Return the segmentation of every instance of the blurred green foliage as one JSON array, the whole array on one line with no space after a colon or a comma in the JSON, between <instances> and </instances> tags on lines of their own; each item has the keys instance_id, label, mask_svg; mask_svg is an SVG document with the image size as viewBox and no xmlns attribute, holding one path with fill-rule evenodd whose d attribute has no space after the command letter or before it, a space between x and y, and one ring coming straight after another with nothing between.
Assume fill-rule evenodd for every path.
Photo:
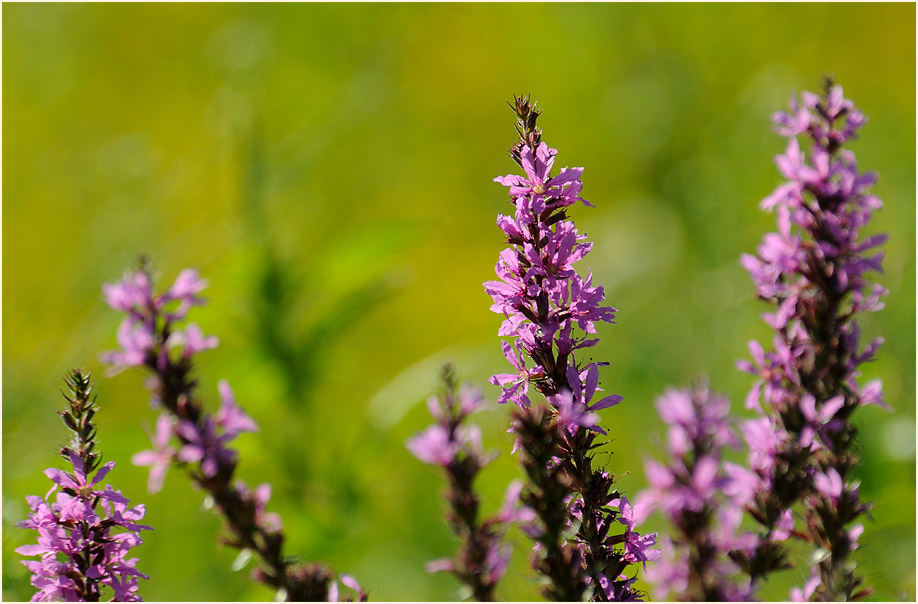
<instances>
[{"instance_id":1,"label":"blurred green foliage","mask_svg":"<svg viewBox=\"0 0 918 604\"><path fill-rule=\"evenodd\" d=\"M626 494L643 489L642 459L659 453L661 428L651 401L668 385L684 385L703 372L740 407L751 380L733 367L750 338L770 337L739 255L754 250L775 219L756 207L781 179L771 160L784 146L768 118L797 91L817 88L823 75L832 73L871 120L853 146L861 166L881 173L874 192L886 202L871 230L891 233L882 283L890 289L885 311L864 319L865 335L883 334L887 342L864 377L882 377L894 415L870 407L859 414L864 462L859 471L864 499L877 502L862 542L861 567L879 600L915 599L915 5L905 4L680 5L522 4L410 5L320 4L7 4L3 5L3 599L28 599L32 592L15 548L33 537L12 525L26 515L25 495L47 492L43 469L57 463L55 447L66 436L58 419L60 379L71 366L95 370L100 394L99 432L106 459L119 462L109 479L134 501L145 503L154 532L146 534L139 567L152 576L140 592L149 600L264 600L273 596L230 567L235 554L215 543L219 523L184 477L172 471L161 494L145 494L146 470L129 464L154 419L138 372L103 379L97 353L113 347L118 316L101 302L100 284L116 280L140 251L153 254L165 287L187 265L211 280L210 304L192 317L222 342L199 366L201 393L213 405L218 378L227 377L262 432L240 439L242 478L275 485L271 508L283 515L290 552L357 576L375 600L452 600L463 596L451 576L424 573L423 562L450 554L456 545L442 519L441 478L408 455L403 442L430 422L422 401L435 387L440 363L452 358L466 379L479 383L506 369L482 282L489 279L503 240L494 222L507 193L490 179L515 170L504 150L514 141L512 114L503 101L527 91L544 106L545 141L559 149L559 165L585 166L584 193L597 209L574 208L574 220L596 245L586 262L618 311L618 325L604 327L593 357L613 363L602 373L605 389L625 396L625 404L606 412L615 454L605 458ZM487 510L498 508L504 485L519 474L506 433L507 408L481 414L486 444L501 454L479 479ZM518 548L498 596L515 600L534 599L539 591L528 570L528 542L515 533ZM781 599L807 575L805 569L784 573L762 595Z\"/></svg>"}]
</instances>

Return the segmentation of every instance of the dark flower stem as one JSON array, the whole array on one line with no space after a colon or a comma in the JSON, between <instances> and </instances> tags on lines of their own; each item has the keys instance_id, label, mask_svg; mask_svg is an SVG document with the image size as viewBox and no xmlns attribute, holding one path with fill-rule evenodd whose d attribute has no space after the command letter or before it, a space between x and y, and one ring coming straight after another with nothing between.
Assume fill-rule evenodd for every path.
<instances>
[{"instance_id":1,"label":"dark flower stem","mask_svg":"<svg viewBox=\"0 0 918 604\"><path fill-rule=\"evenodd\" d=\"M536 569L550 580L543 592L551 601L580 602L587 587L581 570L582 554L577 544L568 541L567 533L571 526L568 502L574 495L573 478L561 464L555 463L563 439L562 428L552 418L552 412L538 405L527 409L515 409L513 429L518 438L522 452L521 463L529 479L529 486L521 496L522 502L534 511L539 521L539 531L535 538L545 553L535 561Z\"/></svg>"}]
</instances>

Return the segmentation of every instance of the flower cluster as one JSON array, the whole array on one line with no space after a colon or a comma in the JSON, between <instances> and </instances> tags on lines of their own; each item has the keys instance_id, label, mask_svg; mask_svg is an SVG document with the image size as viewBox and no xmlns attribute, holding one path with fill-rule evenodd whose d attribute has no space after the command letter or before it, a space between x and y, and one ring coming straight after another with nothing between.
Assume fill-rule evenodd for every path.
<instances>
[{"instance_id":1,"label":"flower cluster","mask_svg":"<svg viewBox=\"0 0 918 604\"><path fill-rule=\"evenodd\" d=\"M512 549L503 539L511 523L528 521L532 513L527 509L519 509L518 500L521 484L517 482L511 484L507 491L504 506L497 516L479 521L479 498L473 488L474 479L490 460L483 452L480 429L477 425L464 423L468 416L480 408L484 402L480 390L464 385L457 391L451 367L444 368L445 394L441 397L432 396L428 401L428 408L437 423L407 442L408 449L422 462L443 468L450 483L447 499L451 506L449 518L452 529L461 539L462 547L454 558L431 561L427 567L429 571L450 571L470 588L477 601L494 601L494 588L507 569Z\"/></svg>"},{"instance_id":2,"label":"flower cluster","mask_svg":"<svg viewBox=\"0 0 918 604\"><path fill-rule=\"evenodd\" d=\"M132 462L139 466L150 466L149 490L153 494L161 489L166 470L174 462L182 464L198 464L202 480L215 480L220 472L230 471L236 464L237 452L226 445L242 432L258 432L258 425L236 404L234 395L227 381L222 379L217 385L222 405L214 417L202 413L197 423L187 419L177 419L168 412L162 412L158 418L152 439L153 449L139 452L132 457ZM170 445L174 435L179 437L180 446L177 450ZM266 484L258 488L256 492L270 493L270 486Z\"/></svg>"},{"instance_id":3,"label":"flower cluster","mask_svg":"<svg viewBox=\"0 0 918 604\"><path fill-rule=\"evenodd\" d=\"M485 290L493 299L491 310L505 317L498 334L516 338L515 342L502 342L504 354L517 372L494 375L490 381L503 387L498 403L514 402L523 409L530 408L530 385L546 397L559 424L557 448L550 457L568 488L569 496L563 498L568 517L580 516L574 539L582 551L581 572L592 583L592 597L601 600L637 595L628 586L634 581L625 574L626 566L640 558L615 546L629 540L608 533L619 522L621 511L614 506L624 498L612 489L613 476L591 467L597 434L606 432L597 425L599 410L618 404L623 398L614 394L593 400L599 391L598 368L606 363L577 363L576 351L596 345L596 322L613 322L615 309L603 305L604 288L592 284L592 272L583 279L572 266L593 248L567 217L567 209L578 201L591 205L580 197L582 168L563 168L556 176L551 174L557 152L541 140L541 131L536 124L540 111L526 98L516 98L514 106L520 140L509 153L526 174L497 177L495 181L508 187L514 214L499 216L497 222L510 246L501 252L495 271L500 280L484 283ZM517 417L516 428L539 427L546 418L524 418L525 413ZM518 444L527 439L518 431Z\"/></svg>"},{"instance_id":4,"label":"flower cluster","mask_svg":"<svg viewBox=\"0 0 918 604\"><path fill-rule=\"evenodd\" d=\"M198 295L208 285L193 268L181 272L170 289L159 297L153 294L152 281L148 271L144 269L134 272L125 272L123 279L119 283L103 285L104 299L110 307L125 314L117 332L117 340L122 349L103 353L101 360L112 367L110 373L116 373L130 367L149 366L160 370L177 361L170 358L170 349L180 348L180 360L190 364L191 357L198 352L218 346L218 339L214 336L205 337L199 327L193 323L188 324L184 331L175 327L175 323L183 319L192 306L205 304L205 300ZM174 302L179 302L178 306L167 311L167 306L172 307Z\"/></svg>"},{"instance_id":5,"label":"flower cluster","mask_svg":"<svg viewBox=\"0 0 918 604\"><path fill-rule=\"evenodd\" d=\"M741 361L739 367L759 378L747 400L747 406L763 414L742 428L750 449L750 472L741 479L748 509L763 526L769 539L797 500L805 502L806 538L823 553L805 590L794 592L829 600L866 597L850 557L863 526L850 524L870 507L860 501L850 475L858 460L854 445L857 430L850 417L857 408L869 404L885 405L879 380L861 384L859 366L872 358L883 340L879 338L862 348L857 314L881 310L885 288L868 283L867 274L881 270L882 253L872 250L885 241L886 235L862 236L861 231L881 202L866 190L877 180L874 173L859 173L854 154L843 147L866 121L838 86L827 80L823 94L804 93L801 105L794 101L791 112L773 116L779 133L791 139L784 154L776 158L777 166L787 181L761 202L763 208L777 211L778 233L767 234L756 256L744 255L742 261L755 282L759 297L775 305L775 310L763 317L775 331L772 350L767 351L757 342L749 343L753 362ZM796 138L801 134L812 142L808 158Z\"/></svg>"},{"instance_id":6,"label":"flower cluster","mask_svg":"<svg viewBox=\"0 0 918 604\"><path fill-rule=\"evenodd\" d=\"M152 450L142 451L133 457L134 464L151 466L149 485L151 492L161 488L165 472L171 464L183 467L195 483L212 497L215 507L226 520L228 533L222 540L232 547L258 554L266 566L255 571L254 578L278 590L278 596L292 600L323 600L337 594L337 583L333 582L331 573L321 565L292 564L284 557L282 525L279 515L265 511L271 492L270 485L264 484L252 490L241 481L234 479L238 455L228 444L241 433L258 431L257 425L237 404L229 384L224 380L219 383L221 406L214 416L205 411L196 394L196 382L191 375L195 354L217 346L217 337L204 335L194 323L182 329L177 326L191 307L205 303L199 294L207 285L192 268L183 271L169 290L161 295L154 295L149 268L145 265L137 272L127 272L121 282L103 286L105 298L111 307L126 314L118 330L120 350L104 353L101 358L116 372L131 366L142 366L152 374L147 384L152 393L152 405L164 409L156 423ZM359 599L367 595L357 589Z\"/></svg>"},{"instance_id":7,"label":"flower cluster","mask_svg":"<svg viewBox=\"0 0 918 604\"><path fill-rule=\"evenodd\" d=\"M565 429L544 405L514 410L511 429L517 436L517 446L521 452L521 464L529 480L519 498L527 508L533 511L535 518L522 526L524 532L536 542L533 560L533 568L547 579L542 593L551 601L583 601L591 577L586 576L582 569L585 559L584 545L570 538L574 534L572 509L576 509L573 479L558 462L558 451L564 439ZM612 585L607 582L602 589L613 589Z\"/></svg>"},{"instance_id":8,"label":"flower cluster","mask_svg":"<svg viewBox=\"0 0 918 604\"><path fill-rule=\"evenodd\" d=\"M648 459L645 468L650 488L637 497L643 515L659 509L675 529L672 539L665 541L663 558L647 572L648 579L659 589L658 598L665 599L672 592L682 599L700 601L748 601L752 595L752 585L736 577L740 569L729 557L734 550L747 551L755 547L757 540L753 534L737 535L744 509L725 495L729 491L730 479L724 469L722 454L725 447L739 447L739 441L729 425L729 402L727 398L713 394L705 384L700 384L693 391L669 390L656 400L656 407L668 430L666 465Z\"/></svg>"},{"instance_id":9,"label":"flower cluster","mask_svg":"<svg viewBox=\"0 0 918 604\"><path fill-rule=\"evenodd\" d=\"M129 506L130 501L110 485L100 486L101 482L116 465L113 461L97 467L100 461L93 418L97 410L90 375L74 370L66 379L70 396L65 395L70 407L60 414L74 435L70 444L62 448L60 455L71 464L72 472L49 467L45 473L55 484L44 497L30 496L26 498L32 513L17 526L38 531L38 544L18 547L16 552L25 556L41 556L40 560L23 561L32 574L31 584L39 590L33 597L32 601L100 601L103 585L109 588L113 599L119 601L142 601L137 592L139 578L149 578L135 568L138 560L130 555L131 549L142 543L140 531L152 528L138 523L145 515L144 505Z\"/></svg>"}]
</instances>

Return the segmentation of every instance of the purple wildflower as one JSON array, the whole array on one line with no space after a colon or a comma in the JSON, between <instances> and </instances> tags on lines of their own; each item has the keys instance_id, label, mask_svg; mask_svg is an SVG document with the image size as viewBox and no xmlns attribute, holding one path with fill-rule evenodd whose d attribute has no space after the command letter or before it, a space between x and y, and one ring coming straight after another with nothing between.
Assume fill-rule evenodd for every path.
<instances>
[{"instance_id":1,"label":"purple wildflower","mask_svg":"<svg viewBox=\"0 0 918 604\"><path fill-rule=\"evenodd\" d=\"M427 406L437 423L418 435L408 440L406 446L413 455L423 462L443 468L450 483L450 489L446 496L451 505L448 517L452 530L462 541L462 547L452 559L440 559L429 562L426 567L428 572L449 571L470 588L478 601L494 601L494 589L506 570L510 560L511 548L503 540L510 523L529 521L529 515L517 509L520 486L517 482L510 485L504 505L497 516L481 521L478 516L479 499L472 486L476 476L491 459L483 454L480 429L477 425L464 423L470 414L481 407L484 401L479 390L464 386L458 391L451 367L446 366L443 373L445 392L443 396L429 398Z\"/></svg>"},{"instance_id":2,"label":"purple wildflower","mask_svg":"<svg viewBox=\"0 0 918 604\"><path fill-rule=\"evenodd\" d=\"M164 472L173 463L184 467L192 479L213 498L217 510L226 520L229 534L223 542L239 549L256 552L266 565L253 573L256 579L278 590L279 596L295 600L313 601L326 598L333 575L321 565L291 564L284 558L281 517L265 510L271 491L269 484L261 485L253 492L234 479L239 454L228 444L240 433L258 431L258 425L240 408L228 383L221 379L218 388L222 405L215 415L207 414L196 395L196 380L190 375L196 354L217 347L216 336L205 336L195 323L188 324L183 330L177 325L192 307L205 304L200 294L207 284L192 268L182 271L170 289L157 297L154 293L148 267L144 266L138 273L126 273L123 281L103 287L106 301L114 308L127 314L120 326L118 340L123 349L103 354L101 359L117 370L132 366L142 366L152 374L146 385L151 389L153 406L163 406L165 411L158 420L151 450L138 452L133 459L135 464L151 466L149 485L151 492L161 489Z\"/></svg>"},{"instance_id":3,"label":"purple wildflower","mask_svg":"<svg viewBox=\"0 0 918 604\"><path fill-rule=\"evenodd\" d=\"M581 199L583 168L565 168L552 175L557 152L541 140L541 131L536 124L540 111L526 98L514 99L520 139L509 153L526 175L500 176L495 181L508 187L513 213L499 216L497 222L509 246L500 253L495 271L499 280L485 282L484 287L493 300L491 310L505 317L497 334L515 338L515 342L502 342L503 353L516 372L492 375L490 382L502 388L498 403L514 402L525 411L531 406L530 391L536 389L549 401L552 419L559 424L557 450L546 459L552 466L529 476L539 484L527 497L552 499L552 505L564 502L568 526L575 513L582 517L568 552L558 544L549 547L547 536L556 528L558 518L544 514L541 546L559 557L550 571L560 577L571 560L578 558L583 566L577 571L589 580L592 597L603 601L613 594L626 599L637 595L623 570L638 559L620 547L627 535L608 534L622 511L608 505L622 494L611 491L614 477L592 466L597 435L606 434L597 411L618 404L623 398L615 394L597 398L600 363L577 363L578 350L596 345L596 322L613 322L616 309L604 305L604 288L594 284L591 271L583 278L573 267L593 249L568 216L568 208ZM540 412L515 413L514 430L532 428L551 436L555 430L539 425ZM550 597L580 598L580 586L570 582L564 586L556 584ZM517 448L532 444L525 464L541 457L542 448L517 431ZM561 497L563 487L570 492Z\"/></svg>"},{"instance_id":4,"label":"purple wildflower","mask_svg":"<svg viewBox=\"0 0 918 604\"><path fill-rule=\"evenodd\" d=\"M215 418L215 424L222 429L226 437L232 438L239 434L246 432L254 433L258 431L258 426L252 418L245 414L243 410L237 405L234 394L229 384L225 379L218 382L218 388L221 400L221 406Z\"/></svg>"},{"instance_id":5,"label":"purple wildflower","mask_svg":"<svg viewBox=\"0 0 918 604\"><path fill-rule=\"evenodd\" d=\"M72 473L51 467L44 472L55 484L45 497L27 496L31 514L17 526L38 532L38 544L18 547L15 552L25 556L40 556L40 560L23 561L32 574L31 584L39 591L32 597L32 601L99 601L103 586L110 588L115 601L141 601L137 592L139 578L150 578L136 569L137 558L130 557L131 549L143 542L138 532L152 528L138 523L145 515L144 505L129 507L129 500L109 485L98 486L115 465L114 461L106 463L90 478L100 459L92 419L96 411L90 377L77 370L68 375L69 409L61 413L66 425L74 432L71 444L61 450L61 455L72 465ZM50 496L57 491L53 502Z\"/></svg>"},{"instance_id":6,"label":"purple wildflower","mask_svg":"<svg viewBox=\"0 0 918 604\"><path fill-rule=\"evenodd\" d=\"M739 368L759 377L746 404L764 415L746 424L743 430L750 447L750 468L759 481L758 489L750 491L752 479L733 469L742 484L733 490L763 527L763 545L793 534L790 509L798 499L805 503L807 541L830 553L819 561L818 571L794 597L826 599L859 599L868 594L849 559L857 545L845 527L868 509L848 480L857 460L854 444L857 430L850 417L859 406L884 403L879 381L859 384L859 365L872 359L883 340L878 338L862 348L857 313L880 311L885 288L867 281L869 273L881 270L882 253L873 250L887 239L885 235L861 236L873 212L883 204L867 190L876 182L876 174L859 172L854 154L843 148L867 120L830 80L821 95L804 93L801 103L792 102L791 112L773 116L779 133L790 138L785 153L774 160L787 181L762 201L762 208L777 211L778 233L767 234L756 256L744 255L741 263L753 277L759 297L774 305L775 310L763 317L775 331L773 351L766 351L756 342L749 343L754 363L740 361ZM774 564L764 564L750 559L754 579L782 565L780 555L771 559ZM796 138L802 134L811 142L807 153Z\"/></svg>"},{"instance_id":7,"label":"purple wildflower","mask_svg":"<svg viewBox=\"0 0 918 604\"><path fill-rule=\"evenodd\" d=\"M460 447L458 440L453 440L448 429L438 425L433 425L419 435L409 440L406 445L413 455L424 463L446 467L451 464Z\"/></svg>"},{"instance_id":8,"label":"purple wildflower","mask_svg":"<svg viewBox=\"0 0 918 604\"><path fill-rule=\"evenodd\" d=\"M136 466L151 466L148 485L149 493L155 493L161 490L165 474L177 452L169 446L173 431L173 421L167 413L162 413L157 420L155 433L152 438L153 450L147 450L141 451L132 456L131 461Z\"/></svg>"},{"instance_id":9,"label":"purple wildflower","mask_svg":"<svg viewBox=\"0 0 918 604\"><path fill-rule=\"evenodd\" d=\"M656 585L656 596L664 600L672 594L681 599L700 601L730 601L750 599L753 590L749 583L736 578L741 568L730 560L731 551L748 547L749 536L737 536L742 514L742 505L722 494L729 489L730 475L722 465L723 447L736 447L740 444L729 423L729 402L725 397L714 395L704 383L691 391L669 390L655 402L660 415L668 427L668 458L665 465L652 461L646 463L646 474L651 487L637 498L643 514L661 510L675 530L671 540L663 549L668 553L648 574L648 579Z\"/></svg>"}]
</instances>

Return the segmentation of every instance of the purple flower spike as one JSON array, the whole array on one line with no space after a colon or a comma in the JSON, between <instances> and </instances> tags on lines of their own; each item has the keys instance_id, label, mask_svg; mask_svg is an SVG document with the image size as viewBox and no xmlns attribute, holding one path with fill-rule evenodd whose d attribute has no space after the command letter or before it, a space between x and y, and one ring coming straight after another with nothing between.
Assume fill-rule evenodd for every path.
<instances>
[{"instance_id":1,"label":"purple flower spike","mask_svg":"<svg viewBox=\"0 0 918 604\"><path fill-rule=\"evenodd\" d=\"M779 542L796 535L826 552L804 589L793 592L794 599L847 600L864 598L868 593L851 560L856 544L846 527L867 510L848 477L857 464L856 428L851 418L856 408L869 404L885 405L879 380L859 385L860 365L872 359L882 340L862 346L857 315L881 309L885 289L868 281L869 273L881 271L882 254L873 250L887 239L884 235L863 235L873 212L883 204L867 190L876 182L876 174L859 172L855 156L844 147L867 121L837 85L828 80L822 95L804 93L802 103L792 102L791 111L774 115L777 132L792 139L774 161L786 181L760 203L764 209L776 211L778 231L766 235L755 256L744 255L741 263L751 274L759 297L774 306L763 318L775 332L772 351L755 342L749 343L753 362L741 361L738 366L758 378L746 402L762 416L742 427L750 449L749 462L753 477L731 469L736 484L731 489L762 526L759 543L748 561L753 581L786 565ZM790 509L801 499L804 503L806 535L794 532Z\"/></svg>"},{"instance_id":2,"label":"purple flower spike","mask_svg":"<svg viewBox=\"0 0 918 604\"><path fill-rule=\"evenodd\" d=\"M216 511L223 516L228 531L222 542L238 549L257 553L263 563L254 573L253 577L292 601L315 601L327 598L334 574L321 565L289 562L283 548L284 538L280 516L266 510L271 491L270 485L264 484L252 491L234 479L239 453L228 445L238 434L258 431L257 423L238 406L229 384L224 380L219 382L220 406L215 415L207 413L197 395L197 381L191 374L197 353L217 347L216 336L205 336L197 324L191 323L182 328L178 324L192 307L205 304L200 294L207 284L193 268L182 271L168 291L158 296L153 293L149 267L145 264L138 273L126 273L123 282L103 287L106 299L113 308L127 313L117 336L122 349L102 355L102 360L118 370L131 366L143 366L151 375L144 385L150 389L152 406L165 409L157 421L152 450L141 451L133 457L134 464L151 466L148 486L152 493L161 489L165 472L173 463L184 469L192 480L214 500ZM117 504L118 492L107 490L99 496ZM126 584L112 584L116 594L130 587ZM360 592L357 599L366 600L366 593Z\"/></svg>"},{"instance_id":3,"label":"purple flower spike","mask_svg":"<svg viewBox=\"0 0 918 604\"><path fill-rule=\"evenodd\" d=\"M604 287L594 284L591 270L582 277L574 267L594 249L569 218L569 208L578 201L593 207L581 197L583 168L566 168L552 175L558 152L541 140L541 130L536 124L540 111L526 98L515 98L514 106L520 138L509 153L526 175L506 175L493 180L507 187L512 210L496 220L509 246L500 252L495 270L498 280L485 282L484 289L493 302L490 310L505 317L497 334L514 339L500 344L514 372L492 375L489 383L502 386L498 403L515 402L519 407L512 429L516 434L514 450L524 449L523 461L534 483L528 496L536 507L567 502L567 510L541 512L539 521L528 528L538 545L537 569L552 578L544 593L550 598L579 599L586 589L597 600L638 598L643 596L631 587L635 578L626 572L628 565L647 561L645 555L622 546L626 537L637 548L637 534L609 535L621 512L606 505L614 498L612 476L593 464L598 435L606 435L598 411L618 405L623 397L613 394L599 397L599 367L606 363L578 363L579 350L597 345L597 323L614 323L615 309L604 305ZM539 424L544 417L532 404L532 391L539 391L550 404L550 417L557 430ZM521 434L528 428L547 438L557 438L556 449L543 461L552 467L536 468L546 451L535 434ZM579 514L579 530L571 530Z\"/></svg>"},{"instance_id":4,"label":"purple flower spike","mask_svg":"<svg viewBox=\"0 0 918 604\"><path fill-rule=\"evenodd\" d=\"M528 518L525 513L517 509L519 488L512 484L508 491L504 506L497 516L481 521L478 516L480 501L472 486L475 478L490 460L482 451L481 430L477 425L464 423L470 414L481 407L484 402L479 389L465 386L458 388L451 368L448 364L442 373L446 391L443 396L429 398L427 406L437 423L429 427L422 433L408 440L406 446L413 455L423 462L443 468L451 486L446 496L450 504L449 521L453 530L463 542L455 557L430 561L425 567L428 572L449 571L469 587L478 601L493 601L495 587L505 572L509 561L511 548L502 541L510 524Z\"/></svg>"},{"instance_id":5,"label":"purple flower spike","mask_svg":"<svg viewBox=\"0 0 918 604\"><path fill-rule=\"evenodd\" d=\"M742 480L747 476L739 466L734 480L730 464L722 464L723 449L728 446L737 447L739 443L729 423L729 401L724 397L713 394L704 382L690 391L668 390L656 400L656 406L669 431L668 459L665 464L647 461L646 472L650 488L638 496L636 507L642 506L644 515L656 510L662 511L674 529L671 541L663 548L666 553L662 564L648 574L660 599L674 598L699 601L730 601L751 599L753 586L739 575L741 568L731 560L731 553L748 545L749 536L737 534L745 503L759 485L757 479L750 485Z\"/></svg>"},{"instance_id":6,"label":"purple flower spike","mask_svg":"<svg viewBox=\"0 0 918 604\"><path fill-rule=\"evenodd\" d=\"M145 507L140 505L129 507L129 500L109 485L99 486L101 482L115 466L113 461L98 467L100 456L95 439L96 429L91 421L97 410L89 376L75 370L68 377L69 396L65 395L70 407L60 415L74 434L70 444L61 450L61 455L72 465L72 473L49 467L44 473L56 484L45 497L30 496L26 498L32 513L17 526L38 532L37 545L24 545L14 551L25 556L41 556L40 560L22 561L32 574L31 584L39 590L32 596L32 601L99 601L106 588L110 590L112 598L119 601L141 601L137 593L139 578L150 578L136 569L137 559L129 555L132 548L142 543L139 531L152 528L138 523L145 516ZM118 290L109 293L119 301L131 294ZM51 495L56 491L56 499L52 502ZM91 480L87 478L98 468Z\"/></svg>"},{"instance_id":7,"label":"purple flower spike","mask_svg":"<svg viewBox=\"0 0 918 604\"><path fill-rule=\"evenodd\" d=\"M660 556L660 550L651 549L656 543L656 533L641 535L635 531L636 525L644 520L647 512L643 510L636 512L629 502L627 497L623 495L620 500L619 505L620 514L617 520L628 528L624 536L625 550L624 559L632 564L640 562L646 570L646 561L657 560ZM642 508L643 504L636 504Z\"/></svg>"}]
</instances>

